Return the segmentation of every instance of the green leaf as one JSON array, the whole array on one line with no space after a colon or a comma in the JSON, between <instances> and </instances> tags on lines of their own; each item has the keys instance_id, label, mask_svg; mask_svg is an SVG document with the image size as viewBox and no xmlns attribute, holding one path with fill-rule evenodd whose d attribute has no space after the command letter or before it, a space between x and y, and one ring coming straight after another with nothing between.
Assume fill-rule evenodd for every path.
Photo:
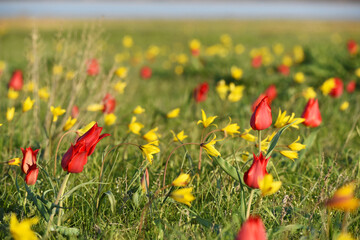
<instances>
[{"instance_id":1,"label":"green leaf","mask_svg":"<svg viewBox=\"0 0 360 240\"><path fill-rule=\"evenodd\" d=\"M299 157L293 164L291 170L294 171L299 163L304 157L306 153L312 146L316 139L317 135L319 131L319 129L310 134L305 140L303 144L307 147L301 151L299 155Z\"/></svg>"},{"instance_id":2,"label":"green leaf","mask_svg":"<svg viewBox=\"0 0 360 240\"><path fill-rule=\"evenodd\" d=\"M210 228L218 234L220 233L220 226L217 224L213 223L210 221L202 218L197 215L195 217L194 215L194 220L199 224L207 228Z\"/></svg>"},{"instance_id":3,"label":"green leaf","mask_svg":"<svg viewBox=\"0 0 360 240\"><path fill-rule=\"evenodd\" d=\"M24 183L27 194L27 199L31 201L37 208L41 214L46 220L47 221L49 220L50 212L50 211L43 202L38 199L39 198L40 198L39 196L35 195L27 185L27 184Z\"/></svg>"},{"instance_id":4,"label":"green leaf","mask_svg":"<svg viewBox=\"0 0 360 240\"><path fill-rule=\"evenodd\" d=\"M104 198L107 197L110 203L110 208L112 213L116 212L115 211L116 201L114 196L112 192L110 190L102 194L101 199L100 197L100 202L99 207L100 209L100 206Z\"/></svg>"},{"instance_id":5,"label":"green leaf","mask_svg":"<svg viewBox=\"0 0 360 240\"><path fill-rule=\"evenodd\" d=\"M295 231L304 227L303 225L297 224L292 224L285 226L281 226L274 231L272 235L273 235L272 238L275 235L288 231Z\"/></svg>"},{"instance_id":6,"label":"green leaf","mask_svg":"<svg viewBox=\"0 0 360 240\"><path fill-rule=\"evenodd\" d=\"M108 184L110 183L97 182L93 182L93 180L90 180L90 181L80 184L76 186L70 190L62 196L61 201L65 200L68 197L74 192L78 189L86 185L97 184Z\"/></svg>"},{"instance_id":7,"label":"green leaf","mask_svg":"<svg viewBox=\"0 0 360 240\"><path fill-rule=\"evenodd\" d=\"M80 230L77 228L73 228L62 226L56 226L55 230L61 234L67 236L78 236L80 234Z\"/></svg>"},{"instance_id":8,"label":"green leaf","mask_svg":"<svg viewBox=\"0 0 360 240\"><path fill-rule=\"evenodd\" d=\"M275 135L271 141L267 150L267 153L265 158L267 158L271 157L271 155L279 140L282 133L288 128L295 123L297 122L295 121L281 128Z\"/></svg>"},{"instance_id":9,"label":"green leaf","mask_svg":"<svg viewBox=\"0 0 360 240\"><path fill-rule=\"evenodd\" d=\"M231 165L225 160L221 157L220 156L214 157L216 156L211 156L211 157L214 161L215 162L230 176L237 181L241 181L242 183L242 177L239 178L239 175L237 169Z\"/></svg>"}]
</instances>

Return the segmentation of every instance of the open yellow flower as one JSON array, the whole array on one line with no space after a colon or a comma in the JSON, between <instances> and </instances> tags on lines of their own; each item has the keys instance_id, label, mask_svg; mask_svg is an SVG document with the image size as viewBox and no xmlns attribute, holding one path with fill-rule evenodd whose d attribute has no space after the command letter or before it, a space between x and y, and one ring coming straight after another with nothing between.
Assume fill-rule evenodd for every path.
<instances>
[{"instance_id":1,"label":"open yellow flower","mask_svg":"<svg viewBox=\"0 0 360 240\"><path fill-rule=\"evenodd\" d=\"M31 100L30 96L29 98L28 96L23 103L22 111L25 112L26 112L32 109L33 105L35 101L36 100Z\"/></svg>"},{"instance_id":2,"label":"open yellow flower","mask_svg":"<svg viewBox=\"0 0 360 240\"><path fill-rule=\"evenodd\" d=\"M259 180L259 187L262 193L262 196L266 196L271 195L277 192L280 188L282 184L282 182L280 181L273 181L273 176L270 174L266 174L263 178Z\"/></svg>"},{"instance_id":3,"label":"open yellow flower","mask_svg":"<svg viewBox=\"0 0 360 240\"><path fill-rule=\"evenodd\" d=\"M253 128L248 128L250 129L246 129L245 132L240 135L241 137L242 138L246 140L247 141L251 142L255 142L257 138L253 135L249 133L252 129Z\"/></svg>"},{"instance_id":4,"label":"open yellow flower","mask_svg":"<svg viewBox=\"0 0 360 240\"><path fill-rule=\"evenodd\" d=\"M47 101L50 96L50 94L47 87L42 87L44 88L40 88L38 92L39 98L45 101Z\"/></svg>"},{"instance_id":5,"label":"open yellow flower","mask_svg":"<svg viewBox=\"0 0 360 240\"><path fill-rule=\"evenodd\" d=\"M104 117L104 121L107 126L109 126L113 125L116 121L117 118L115 114L113 113L109 113L111 114L105 114Z\"/></svg>"},{"instance_id":6,"label":"open yellow flower","mask_svg":"<svg viewBox=\"0 0 360 240\"><path fill-rule=\"evenodd\" d=\"M206 114L202 108L201 112L202 110L202 120L199 120L197 123L197 124L202 123L204 127L205 128L206 128L211 125L213 121L218 117L216 116L212 116L208 118L207 118Z\"/></svg>"},{"instance_id":7,"label":"open yellow flower","mask_svg":"<svg viewBox=\"0 0 360 240\"><path fill-rule=\"evenodd\" d=\"M333 78L331 78L327 80L321 85L320 89L325 96L328 95L335 86L335 79Z\"/></svg>"},{"instance_id":8,"label":"open yellow flower","mask_svg":"<svg viewBox=\"0 0 360 240\"><path fill-rule=\"evenodd\" d=\"M31 230L31 226L37 224L40 220L36 217L30 219L26 219L20 222L17 219L15 214L11 214L10 225L10 232L12 236L15 240L36 240L38 239L35 233Z\"/></svg>"},{"instance_id":9,"label":"open yellow flower","mask_svg":"<svg viewBox=\"0 0 360 240\"><path fill-rule=\"evenodd\" d=\"M189 136L185 135L183 130L176 135L174 131L171 130L171 132L173 135L174 136L173 141L176 142L181 141L181 142L186 138Z\"/></svg>"},{"instance_id":10,"label":"open yellow flower","mask_svg":"<svg viewBox=\"0 0 360 240\"><path fill-rule=\"evenodd\" d=\"M297 72L294 76L294 81L298 83L303 83L305 81L305 77L304 73L300 72Z\"/></svg>"},{"instance_id":11,"label":"open yellow flower","mask_svg":"<svg viewBox=\"0 0 360 240\"><path fill-rule=\"evenodd\" d=\"M14 117L15 111L15 107L11 107L13 108L7 108L6 117L8 122L12 121Z\"/></svg>"},{"instance_id":12,"label":"open yellow flower","mask_svg":"<svg viewBox=\"0 0 360 240\"><path fill-rule=\"evenodd\" d=\"M286 111L285 110L282 114L281 109L279 109L279 112L278 117L274 125L276 128L280 128L286 126L284 125L290 124L294 122L295 123L290 126L297 129L300 127L298 125L306 120L303 118L295 118L295 113L292 113L292 115L286 115Z\"/></svg>"},{"instance_id":13,"label":"open yellow flower","mask_svg":"<svg viewBox=\"0 0 360 240\"><path fill-rule=\"evenodd\" d=\"M216 91L221 99L224 100L226 99L227 94L229 90L229 86L227 86L225 80L220 80L217 85L216 87Z\"/></svg>"},{"instance_id":14,"label":"open yellow flower","mask_svg":"<svg viewBox=\"0 0 360 240\"><path fill-rule=\"evenodd\" d=\"M236 102L240 101L243 96L243 91L245 88L245 87L241 85L237 86L236 87L234 83L230 83L229 88L230 92L228 96L228 100L231 102Z\"/></svg>"},{"instance_id":15,"label":"open yellow flower","mask_svg":"<svg viewBox=\"0 0 360 240\"><path fill-rule=\"evenodd\" d=\"M58 116L59 116L63 115L66 111L67 110L63 109L59 106L55 108L52 106L51 105L50 109L53 115L53 122L56 122L58 120Z\"/></svg>"},{"instance_id":16,"label":"open yellow flower","mask_svg":"<svg viewBox=\"0 0 360 240\"><path fill-rule=\"evenodd\" d=\"M240 80L243 74L243 70L242 69L235 66L232 66L231 69L230 68L232 78L234 78L236 80Z\"/></svg>"},{"instance_id":17,"label":"open yellow flower","mask_svg":"<svg viewBox=\"0 0 360 240\"><path fill-rule=\"evenodd\" d=\"M153 154L159 153L160 151L160 149L155 145L158 145L157 141L154 143L149 143L145 145L141 145L140 148L145 158L151 163L152 163L153 158Z\"/></svg>"},{"instance_id":18,"label":"open yellow flower","mask_svg":"<svg viewBox=\"0 0 360 240\"><path fill-rule=\"evenodd\" d=\"M201 44L199 40L197 39L193 39L189 42L189 46L191 50L196 50L200 49Z\"/></svg>"},{"instance_id":19,"label":"open yellow flower","mask_svg":"<svg viewBox=\"0 0 360 240\"><path fill-rule=\"evenodd\" d=\"M116 90L119 94L123 94L124 92L125 87L126 89L127 83L125 82L120 81L118 82L114 85L115 92Z\"/></svg>"},{"instance_id":20,"label":"open yellow flower","mask_svg":"<svg viewBox=\"0 0 360 240\"><path fill-rule=\"evenodd\" d=\"M345 101L341 104L340 109L342 111L343 111L347 110L349 106L349 102L347 101Z\"/></svg>"},{"instance_id":21,"label":"open yellow flower","mask_svg":"<svg viewBox=\"0 0 360 240\"><path fill-rule=\"evenodd\" d=\"M116 75L120 78L126 78L128 73L128 69L125 67L119 67L115 72Z\"/></svg>"},{"instance_id":22,"label":"open yellow flower","mask_svg":"<svg viewBox=\"0 0 360 240\"><path fill-rule=\"evenodd\" d=\"M93 127L96 123L97 122L93 121L91 122L81 129L77 130L77 134L80 136L82 136L84 134Z\"/></svg>"},{"instance_id":23,"label":"open yellow flower","mask_svg":"<svg viewBox=\"0 0 360 240\"><path fill-rule=\"evenodd\" d=\"M141 114L145 112L145 109L143 108L139 105L133 110L133 114L137 114L137 115Z\"/></svg>"},{"instance_id":24,"label":"open yellow flower","mask_svg":"<svg viewBox=\"0 0 360 240\"><path fill-rule=\"evenodd\" d=\"M240 128L237 123L235 123L231 124L231 117L229 117L229 124L225 127L220 130L232 136L237 133L241 133L238 131Z\"/></svg>"},{"instance_id":25,"label":"open yellow flower","mask_svg":"<svg viewBox=\"0 0 360 240\"><path fill-rule=\"evenodd\" d=\"M280 155L281 154L286 157L292 160L297 159L298 157L298 153L297 151L283 150L284 151L280 151Z\"/></svg>"},{"instance_id":26,"label":"open yellow flower","mask_svg":"<svg viewBox=\"0 0 360 240\"><path fill-rule=\"evenodd\" d=\"M314 98L316 98L317 94L316 93L312 87L309 87L305 89L302 93L303 97L307 100Z\"/></svg>"},{"instance_id":27,"label":"open yellow flower","mask_svg":"<svg viewBox=\"0 0 360 240\"><path fill-rule=\"evenodd\" d=\"M294 142L289 145L288 144L288 148L289 148L293 151L299 151L306 148L306 145L304 145L300 143L297 142L300 140L300 136L298 136L298 137Z\"/></svg>"},{"instance_id":28,"label":"open yellow flower","mask_svg":"<svg viewBox=\"0 0 360 240\"><path fill-rule=\"evenodd\" d=\"M77 120L76 118L72 118L70 115L66 122L63 128L63 131L67 131L72 128L77 121Z\"/></svg>"},{"instance_id":29,"label":"open yellow flower","mask_svg":"<svg viewBox=\"0 0 360 240\"><path fill-rule=\"evenodd\" d=\"M184 188L173 191L170 195L170 197L174 199L175 201L186 204L186 205L191 206L191 202L196 199L195 198L191 193L193 189L192 187L190 188Z\"/></svg>"},{"instance_id":30,"label":"open yellow flower","mask_svg":"<svg viewBox=\"0 0 360 240\"><path fill-rule=\"evenodd\" d=\"M216 137L215 135L214 137L210 142L206 143L202 143L201 146L202 147L203 147L208 154L212 156L221 156L221 154L216 150L214 146L216 143L217 142L221 140L216 140L215 141Z\"/></svg>"},{"instance_id":31,"label":"open yellow flower","mask_svg":"<svg viewBox=\"0 0 360 240\"><path fill-rule=\"evenodd\" d=\"M180 108L176 108L170 111L166 114L166 117L169 118L169 119L178 117L180 112Z\"/></svg>"},{"instance_id":32,"label":"open yellow flower","mask_svg":"<svg viewBox=\"0 0 360 240\"><path fill-rule=\"evenodd\" d=\"M14 159L10 159L7 163L9 165L21 166L20 165L21 161L20 158L12 158Z\"/></svg>"},{"instance_id":33,"label":"open yellow flower","mask_svg":"<svg viewBox=\"0 0 360 240\"><path fill-rule=\"evenodd\" d=\"M14 100L18 98L19 94L19 92L14 90L11 88L9 88L8 93L8 98Z\"/></svg>"},{"instance_id":34,"label":"open yellow flower","mask_svg":"<svg viewBox=\"0 0 360 240\"><path fill-rule=\"evenodd\" d=\"M144 139L148 142L156 142L154 141L158 140L159 137L161 137L161 135L157 133L158 129L158 127L157 127L155 128L154 128L149 131L145 134L143 135L143 139Z\"/></svg>"},{"instance_id":35,"label":"open yellow flower","mask_svg":"<svg viewBox=\"0 0 360 240\"><path fill-rule=\"evenodd\" d=\"M327 207L336 209L344 211L355 211L360 205L360 200L354 197L355 186L356 187L354 182L352 182L342 187L335 192L332 198L327 201L326 204Z\"/></svg>"},{"instance_id":36,"label":"open yellow flower","mask_svg":"<svg viewBox=\"0 0 360 240\"><path fill-rule=\"evenodd\" d=\"M190 181L191 179L190 175L188 174L181 173L172 183L173 186L182 187L186 186Z\"/></svg>"},{"instance_id":37,"label":"open yellow flower","mask_svg":"<svg viewBox=\"0 0 360 240\"><path fill-rule=\"evenodd\" d=\"M140 131L144 126L144 125L138 122L136 122L137 117L133 116L131 121L129 125L128 124L129 131L134 133L135 134L140 135Z\"/></svg>"}]
</instances>

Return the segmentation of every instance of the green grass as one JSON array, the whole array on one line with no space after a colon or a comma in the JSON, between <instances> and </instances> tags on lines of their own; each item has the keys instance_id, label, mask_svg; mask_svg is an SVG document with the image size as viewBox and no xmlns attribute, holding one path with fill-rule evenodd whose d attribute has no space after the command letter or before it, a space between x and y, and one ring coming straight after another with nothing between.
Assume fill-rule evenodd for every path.
<instances>
[{"instance_id":1,"label":"green grass","mask_svg":"<svg viewBox=\"0 0 360 240\"><path fill-rule=\"evenodd\" d=\"M37 21L39 39L33 41L32 22L22 23L17 20L2 20L0 24L7 32L0 36L0 59L6 62L7 68L0 77L0 123L4 124L0 129L1 162L22 156L20 147L40 148L38 163L41 167L37 183L30 188L33 193L53 203L65 174L60 165L61 159L76 137L74 133L67 134L61 144L57 158L56 174L53 176L56 147L62 134L62 127L69 111L51 126L47 119L50 103L38 99L33 110L21 114L21 101L35 93L22 91L16 100L7 99L7 84L14 69L23 69L25 82L38 79L39 87L47 86L54 99L52 105L67 108L73 95L80 110L78 121L73 129L77 129L94 120L111 135L100 142L80 174L71 174L65 193L81 184L64 202L63 229L52 233L51 239L79 238L84 239L215 239L233 239L244 220L244 212L251 190L231 178L203 152L201 172L197 172L199 157L199 147L194 145L185 146L192 160L187 159L183 148L179 148L171 158L167 170L166 183L170 184L182 171L193 173L191 184L196 198L190 207L168 198L163 203L168 190L163 191L147 205L149 198L140 190L140 179L147 164L138 148L131 146L120 146L110 153L105 160L101 193L110 192L117 204L111 206L108 195L104 195L98 212L96 208L99 175L103 156L114 146L122 142L146 144L142 137L128 132L133 110L139 104L147 111L137 118L145 126L142 133L159 126L161 153L154 155L153 165L148 165L150 177L150 199L161 188L166 158L178 144L173 142L170 130L177 132L184 130L189 137L183 141L199 143L203 126L195 124L201 117L202 108L208 116L217 115L215 122L219 128L226 126L229 117L241 127L240 131L250 128L251 104L271 83L277 86L278 96L272 104L273 123L275 122L279 108L300 117L306 102L301 93L306 87L313 86L318 96L323 122L314 130L301 125L299 130L286 130L281 138L277 148L290 143L301 135L301 142L316 134L315 140L302 157L294 162L284 157L275 149L267 169L275 178L279 177L284 184L276 194L263 198L258 207L252 206L251 214L261 216L266 228L269 239L328 239L340 233L344 213L326 209L323 203L341 186L352 181L360 182L360 132L359 127L360 97L358 88L352 95L346 92L337 100L321 93L319 86L330 77L341 77L346 85L351 80L359 81L354 70L360 67L360 56L351 57L346 50L346 40L355 39L359 44L360 34L359 22L351 22L215 21L105 21L101 22L51 21ZM19 167L0 164L0 238L10 239L9 225L10 213L14 213L21 219L38 216L41 222L32 228L41 236L45 234L47 223L31 199L26 200L24 176ZM306 55L303 63L292 66L290 76L284 77L276 72L276 68L281 62L282 56L275 56L270 66L252 69L249 54L252 48L271 47L277 43L284 44L284 54L291 54L294 45L302 45ZM229 137L215 145L225 160L243 174L248 168L241 159L241 151L258 152L257 147L239 137ZM244 69L243 79L234 83L246 86L241 101L234 103L220 100L215 90L216 82L222 78L231 83L230 68L233 64ZM123 35L132 35L135 44L129 51L130 56L142 55L150 45L160 46L160 54L154 61L148 61L143 57L137 65L129 60L120 63L113 62L115 54L127 51L122 45ZM102 113L86 112L87 105L99 103L107 91L116 97L116 125L105 126ZM240 43L245 46L245 52L239 56L231 49L226 57L211 57L204 54L206 46L219 43L220 35L225 33L232 37L233 46ZM129 67L125 94L117 94L111 86L120 79L112 75L107 82L110 69L121 66ZM205 80L211 85L206 102L195 104L191 97L193 88ZM98 58L101 64L101 73L95 77L86 76L83 64L88 58ZM190 61L184 65L184 73L180 77L173 73L176 63L170 61L174 54L187 54ZM360 223L358 209L348 217L348 231L356 238L360 238ZM189 56L188 41L197 37L203 45L200 61ZM52 75L53 64L61 64L65 72L72 70L77 72L75 79L70 81ZM149 65L154 71L150 80L140 80L139 71L142 65ZM181 107L180 117L166 120L163 114L176 107ZM305 72L306 82L301 84L293 82L292 75L299 71ZM9 124L6 120L6 109L12 106L16 108L15 118ZM344 100L350 103L349 109L343 112L338 109ZM63 51L54 50L58 41L63 43ZM331 41L335 33L341 37L338 42ZM145 212L141 233L139 228L143 211ZM83 79L80 90L76 91L76 84ZM263 135L271 134L275 128L271 127ZM170 62L170 68L164 68L164 62ZM216 133L219 140L223 137L223 133ZM253 203L260 197L256 194Z\"/></svg>"}]
</instances>

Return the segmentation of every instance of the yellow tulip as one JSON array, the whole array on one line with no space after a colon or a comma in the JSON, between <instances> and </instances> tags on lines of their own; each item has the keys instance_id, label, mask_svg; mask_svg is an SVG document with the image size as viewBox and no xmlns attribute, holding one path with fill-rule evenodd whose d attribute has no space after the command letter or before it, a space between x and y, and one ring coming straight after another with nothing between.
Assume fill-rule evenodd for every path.
<instances>
[{"instance_id":1,"label":"yellow tulip","mask_svg":"<svg viewBox=\"0 0 360 240\"><path fill-rule=\"evenodd\" d=\"M122 42L124 47L127 48L131 48L133 45L133 40L131 36L126 35L125 37L124 35Z\"/></svg>"},{"instance_id":2,"label":"yellow tulip","mask_svg":"<svg viewBox=\"0 0 360 240\"><path fill-rule=\"evenodd\" d=\"M224 100L226 99L227 94L229 90L229 88L226 84L225 80L220 80L217 85L216 87L216 91L221 99Z\"/></svg>"},{"instance_id":3,"label":"yellow tulip","mask_svg":"<svg viewBox=\"0 0 360 240\"><path fill-rule=\"evenodd\" d=\"M125 87L126 89L127 84L128 83L120 81L118 82L114 85L114 89L120 94L123 94L124 92Z\"/></svg>"},{"instance_id":4,"label":"yellow tulip","mask_svg":"<svg viewBox=\"0 0 360 240\"><path fill-rule=\"evenodd\" d=\"M128 69L125 67L119 67L115 72L116 75L120 78L126 78L128 73Z\"/></svg>"},{"instance_id":5,"label":"yellow tulip","mask_svg":"<svg viewBox=\"0 0 360 240\"><path fill-rule=\"evenodd\" d=\"M190 41L189 46L191 50L196 50L200 49L201 44L199 40L195 39L194 39Z\"/></svg>"},{"instance_id":6,"label":"yellow tulip","mask_svg":"<svg viewBox=\"0 0 360 240\"><path fill-rule=\"evenodd\" d=\"M8 122L12 121L14 117L15 111L15 107L11 107L13 108L7 108L6 117Z\"/></svg>"},{"instance_id":7,"label":"yellow tulip","mask_svg":"<svg viewBox=\"0 0 360 240\"><path fill-rule=\"evenodd\" d=\"M347 101L345 101L341 104L340 109L342 111L343 111L347 110L349 106L349 102Z\"/></svg>"},{"instance_id":8,"label":"yellow tulip","mask_svg":"<svg viewBox=\"0 0 360 240\"><path fill-rule=\"evenodd\" d=\"M217 142L221 140L216 140L215 141L216 137L215 135L214 137L210 142L206 143L202 143L201 146L202 147L203 147L210 156L221 156L221 154L217 151L219 150L216 150L214 146L216 143Z\"/></svg>"},{"instance_id":9,"label":"yellow tulip","mask_svg":"<svg viewBox=\"0 0 360 240\"><path fill-rule=\"evenodd\" d=\"M30 219L26 219L19 223L16 217L12 212L11 216L10 223L10 232L12 236L15 240L36 240L38 239L36 233L31 230L31 226L37 224L40 220L36 217Z\"/></svg>"},{"instance_id":10,"label":"yellow tulip","mask_svg":"<svg viewBox=\"0 0 360 240\"><path fill-rule=\"evenodd\" d=\"M46 87L42 87L44 88L40 88L38 92L39 98L45 101L47 101L50 95L49 91L48 93L48 88Z\"/></svg>"},{"instance_id":11,"label":"yellow tulip","mask_svg":"<svg viewBox=\"0 0 360 240\"><path fill-rule=\"evenodd\" d=\"M213 121L218 117L216 116L212 116L208 118L207 118L206 114L202 108L201 112L202 110L202 120L199 120L197 123L197 124L202 123L204 128L206 128L211 125Z\"/></svg>"},{"instance_id":12,"label":"yellow tulip","mask_svg":"<svg viewBox=\"0 0 360 240\"><path fill-rule=\"evenodd\" d=\"M75 72L73 71L68 71L66 74L66 78L65 76L66 80L70 80L74 79L75 75Z\"/></svg>"},{"instance_id":13,"label":"yellow tulip","mask_svg":"<svg viewBox=\"0 0 360 240\"><path fill-rule=\"evenodd\" d=\"M176 142L181 141L181 142L186 138L189 136L185 135L184 136L184 132L183 130L176 135L174 131L171 130L171 132L173 135L174 136L173 141Z\"/></svg>"},{"instance_id":14,"label":"yellow tulip","mask_svg":"<svg viewBox=\"0 0 360 240\"><path fill-rule=\"evenodd\" d=\"M274 125L276 128L280 128L286 125L293 123L291 126L292 127L297 129L300 127L297 125L305 121L305 119L303 118L295 118L295 113L292 113L291 117L290 115L286 116L286 112L285 110L282 114L281 109L279 109L279 112L278 117Z\"/></svg>"},{"instance_id":15,"label":"yellow tulip","mask_svg":"<svg viewBox=\"0 0 360 240\"><path fill-rule=\"evenodd\" d=\"M87 111L95 112L98 111L102 111L104 109L104 105L102 104L92 104L87 107Z\"/></svg>"},{"instance_id":16,"label":"yellow tulip","mask_svg":"<svg viewBox=\"0 0 360 240\"><path fill-rule=\"evenodd\" d=\"M232 66L230 70L232 78L234 78L236 80L240 80L243 75L243 71L242 69L235 66Z\"/></svg>"},{"instance_id":17,"label":"yellow tulip","mask_svg":"<svg viewBox=\"0 0 360 240\"><path fill-rule=\"evenodd\" d=\"M26 112L32 109L33 105L35 101L36 100L31 100L30 96L29 98L28 96L25 101L23 103L22 111L25 112Z\"/></svg>"},{"instance_id":18,"label":"yellow tulip","mask_svg":"<svg viewBox=\"0 0 360 240\"><path fill-rule=\"evenodd\" d=\"M352 182L342 187L335 192L332 198L328 200L326 204L328 206L327 207L336 209L349 212L350 211L355 211L360 205L360 200L354 197L355 186L354 182Z\"/></svg>"},{"instance_id":19,"label":"yellow tulip","mask_svg":"<svg viewBox=\"0 0 360 240\"><path fill-rule=\"evenodd\" d=\"M143 135L143 139L144 139L148 142L153 142L157 140L158 140L158 139L161 135L157 133L158 129L158 127L154 128L149 131L145 134Z\"/></svg>"},{"instance_id":20,"label":"yellow tulip","mask_svg":"<svg viewBox=\"0 0 360 240\"><path fill-rule=\"evenodd\" d=\"M63 67L60 65L54 65L53 68L53 75L57 76L62 74L63 70Z\"/></svg>"},{"instance_id":21,"label":"yellow tulip","mask_svg":"<svg viewBox=\"0 0 360 240\"><path fill-rule=\"evenodd\" d=\"M259 180L259 187L261 191L262 195L262 196L266 196L271 195L277 192L280 188L282 184L282 182L280 181L273 181L273 176L270 174L266 174L263 178Z\"/></svg>"},{"instance_id":22,"label":"yellow tulip","mask_svg":"<svg viewBox=\"0 0 360 240\"><path fill-rule=\"evenodd\" d=\"M250 129L246 129L245 132L240 135L241 137L242 138L246 140L247 141L251 142L255 142L257 138L253 135L249 133L252 129L253 128L248 128Z\"/></svg>"},{"instance_id":23,"label":"yellow tulip","mask_svg":"<svg viewBox=\"0 0 360 240\"><path fill-rule=\"evenodd\" d=\"M58 116L59 116L63 115L66 111L67 110L63 109L59 106L55 108L52 106L51 105L50 109L53 115L53 122L56 122L58 120Z\"/></svg>"},{"instance_id":24,"label":"yellow tulip","mask_svg":"<svg viewBox=\"0 0 360 240\"><path fill-rule=\"evenodd\" d=\"M229 88L230 90L230 94L228 96L228 100L231 102L236 102L240 101L243 95L243 91L245 88L245 87L241 85L237 86L234 85L236 84L230 83Z\"/></svg>"},{"instance_id":25,"label":"yellow tulip","mask_svg":"<svg viewBox=\"0 0 360 240\"><path fill-rule=\"evenodd\" d=\"M67 131L72 128L77 121L77 119L75 118L72 119L72 118L70 115L66 122L63 128L63 131Z\"/></svg>"},{"instance_id":26,"label":"yellow tulip","mask_svg":"<svg viewBox=\"0 0 360 240\"><path fill-rule=\"evenodd\" d=\"M133 110L133 114L137 114L137 115L141 114L145 112L145 109L143 108L139 105Z\"/></svg>"},{"instance_id":27,"label":"yellow tulip","mask_svg":"<svg viewBox=\"0 0 360 240\"><path fill-rule=\"evenodd\" d=\"M173 186L182 187L186 186L190 181L191 179L190 175L188 174L181 173L172 183Z\"/></svg>"},{"instance_id":28,"label":"yellow tulip","mask_svg":"<svg viewBox=\"0 0 360 240\"><path fill-rule=\"evenodd\" d=\"M284 48L282 44L278 43L273 46L273 51L276 55L280 55L284 52Z\"/></svg>"},{"instance_id":29,"label":"yellow tulip","mask_svg":"<svg viewBox=\"0 0 360 240\"><path fill-rule=\"evenodd\" d=\"M298 157L298 152L294 151L287 150L283 150L279 152L281 153L279 154L281 154L286 157L292 160L297 159Z\"/></svg>"},{"instance_id":30,"label":"yellow tulip","mask_svg":"<svg viewBox=\"0 0 360 240\"><path fill-rule=\"evenodd\" d=\"M151 163L152 163L153 159L153 154L159 153L160 151L160 149L155 145L159 145L158 144L156 140L155 144L151 143L149 143L145 145L141 145L140 148L145 158Z\"/></svg>"},{"instance_id":31,"label":"yellow tulip","mask_svg":"<svg viewBox=\"0 0 360 240\"><path fill-rule=\"evenodd\" d=\"M314 98L316 98L316 94L317 95L313 88L311 87L309 87L305 89L302 93L303 97L307 100Z\"/></svg>"},{"instance_id":32,"label":"yellow tulip","mask_svg":"<svg viewBox=\"0 0 360 240\"><path fill-rule=\"evenodd\" d=\"M333 78L331 78L327 80L321 85L320 89L325 96L328 95L335 86L335 79Z\"/></svg>"},{"instance_id":33,"label":"yellow tulip","mask_svg":"<svg viewBox=\"0 0 360 240\"><path fill-rule=\"evenodd\" d=\"M14 159L10 159L7 163L9 165L21 166L20 165L21 161L20 158L12 158Z\"/></svg>"},{"instance_id":34,"label":"yellow tulip","mask_svg":"<svg viewBox=\"0 0 360 240\"><path fill-rule=\"evenodd\" d=\"M166 114L166 117L169 118L169 119L178 117L180 112L180 108L176 108L170 111Z\"/></svg>"},{"instance_id":35,"label":"yellow tulip","mask_svg":"<svg viewBox=\"0 0 360 240\"><path fill-rule=\"evenodd\" d=\"M299 151L306 148L306 146L300 143L297 142L300 140L300 136L298 136L298 137L294 142L289 145L288 144L288 148L292 150L293 151Z\"/></svg>"},{"instance_id":36,"label":"yellow tulip","mask_svg":"<svg viewBox=\"0 0 360 240\"><path fill-rule=\"evenodd\" d=\"M144 125L138 122L136 122L136 118L137 117L133 116L131 121L129 125L128 124L129 131L134 133L135 134L140 135L140 131L144 126Z\"/></svg>"},{"instance_id":37,"label":"yellow tulip","mask_svg":"<svg viewBox=\"0 0 360 240\"><path fill-rule=\"evenodd\" d=\"M294 76L294 81L298 83L303 83L305 81L305 77L304 73L300 72L297 72Z\"/></svg>"},{"instance_id":38,"label":"yellow tulip","mask_svg":"<svg viewBox=\"0 0 360 240\"><path fill-rule=\"evenodd\" d=\"M293 65L293 61L291 57L287 55L285 55L282 59L282 64L289 67Z\"/></svg>"},{"instance_id":39,"label":"yellow tulip","mask_svg":"<svg viewBox=\"0 0 360 240\"><path fill-rule=\"evenodd\" d=\"M193 189L192 187L190 188L184 188L173 191L170 195L170 197L174 199L175 201L186 204L186 205L191 206L191 202L196 199L195 198L191 193Z\"/></svg>"},{"instance_id":40,"label":"yellow tulip","mask_svg":"<svg viewBox=\"0 0 360 240\"><path fill-rule=\"evenodd\" d=\"M338 236L336 240L355 240L357 239L353 238L351 234L345 232L341 232Z\"/></svg>"},{"instance_id":41,"label":"yellow tulip","mask_svg":"<svg viewBox=\"0 0 360 240\"><path fill-rule=\"evenodd\" d=\"M14 100L18 98L19 94L19 92L14 90L11 88L9 88L8 93L8 98Z\"/></svg>"},{"instance_id":42,"label":"yellow tulip","mask_svg":"<svg viewBox=\"0 0 360 240\"><path fill-rule=\"evenodd\" d=\"M232 136L237 133L241 133L238 131L240 128L237 123L235 123L231 124L231 119L229 116L229 124L225 127L220 130Z\"/></svg>"},{"instance_id":43,"label":"yellow tulip","mask_svg":"<svg viewBox=\"0 0 360 240\"><path fill-rule=\"evenodd\" d=\"M176 75L182 75L184 71L184 67L180 65L177 65L176 67L175 65L174 72Z\"/></svg>"},{"instance_id":44,"label":"yellow tulip","mask_svg":"<svg viewBox=\"0 0 360 240\"><path fill-rule=\"evenodd\" d=\"M107 126L109 126L113 125L116 121L117 118L115 114L111 113L109 114L105 114L104 117L104 121Z\"/></svg>"}]
</instances>

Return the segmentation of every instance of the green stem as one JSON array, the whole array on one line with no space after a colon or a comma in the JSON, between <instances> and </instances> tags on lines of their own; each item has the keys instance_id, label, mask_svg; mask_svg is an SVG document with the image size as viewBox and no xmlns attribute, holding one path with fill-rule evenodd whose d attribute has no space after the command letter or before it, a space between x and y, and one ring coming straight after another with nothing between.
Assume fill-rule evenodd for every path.
<instances>
[{"instance_id":1,"label":"green stem","mask_svg":"<svg viewBox=\"0 0 360 240\"><path fill-rule=\"evenodd\" d=\"M258 130L258 141L259 155L261 154L261 132L262 131Z\"/></svg>"},{"instance_id":2,"label":"green stem","mask_svg":"<svg viewBox=\"0 0 360 240\"><path fill-rule=\"evenodd\" d=\"M60 188L56 199L54 204L57 206L65 190L68 180L70 176L70 173L68 172L65 177ZM45 240L48 238L48 234L50 230L51 225L55 215L56 211L56 207L54 207L52 211L52 213L48 222L47 228L45 234L43 238Z\"/></svg>"},{"instance_id":3,"label":"green stem","mask_svg":"<svg viewBox=\"0 0 360 240\"><path fill-rule=\"evenodd\" d=\"M246 218L247 220L250 215L251 204L252 202L255 190L253 188L251 191L249 200L247 209Z\"/></svg>"}]
</instances>

